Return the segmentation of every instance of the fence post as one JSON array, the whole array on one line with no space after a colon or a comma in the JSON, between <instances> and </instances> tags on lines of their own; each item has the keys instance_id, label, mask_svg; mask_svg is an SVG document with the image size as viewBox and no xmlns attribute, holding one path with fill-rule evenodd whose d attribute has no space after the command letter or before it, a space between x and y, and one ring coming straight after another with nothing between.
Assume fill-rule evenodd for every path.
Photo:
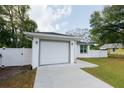
<instances>
[{"instance_id":1,"label":"fence post","mask_svg":"<svg viewBox=\"0 0 124 93\"><path fill-rule=\"evenodd\" d=\"M24 46L22 49L22 66L24 63Z\"/></svg>"},{"instance_id":2,"label":"fence post","mask_svg":"<svg viewBox=\"0 0 124 93\"><path fill-rule=\"evenodd\" d=\"M4 67L5 65L5 54L6 48L4 46L2 49L2 61L1 66Z\"/></svg>"},{"instance_id":3,"label":"fence post","mask_svg":"<svg viewBox=\"0 0 124 93\"><path fill-rule=\"evenodd\" d=\"M0 60L0 67L2 67L2 55L3 57L2 53L2 49L1 48Z\"/></svg>"}]
</instances>

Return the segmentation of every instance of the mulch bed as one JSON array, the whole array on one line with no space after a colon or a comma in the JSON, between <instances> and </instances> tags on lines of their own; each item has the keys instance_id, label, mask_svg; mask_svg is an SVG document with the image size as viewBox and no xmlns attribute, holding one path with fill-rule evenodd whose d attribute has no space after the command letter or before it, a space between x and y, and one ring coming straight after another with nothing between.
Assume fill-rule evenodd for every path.
<instances>
[{"instance_id":1,"label":"mulch bed","mask_svg":"<svg viewBox=\"0 0 124 93\"><path fill-rule=\"evenodd\" d=\"M12 77L16 75L17 74L25 72L29 70L31 70L31 66L29 65L25 66L14 66L8 67L0 68L0 80L4 80L10 78L8 77Z\"/></svg>"}]
</instances>

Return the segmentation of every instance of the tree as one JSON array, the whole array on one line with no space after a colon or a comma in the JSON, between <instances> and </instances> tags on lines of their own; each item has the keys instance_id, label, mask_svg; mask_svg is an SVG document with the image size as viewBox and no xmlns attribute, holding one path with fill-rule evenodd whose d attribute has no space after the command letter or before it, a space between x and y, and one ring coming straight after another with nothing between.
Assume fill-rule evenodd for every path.
<instances>
[{"instance_id":1,"label":"tree","mask_svg":"<svg viewBox=\"0 0 124 93\"><path fill-rule=\"evenodd\" d=\"M30 10L30 6L26 5L1 5L0 8L0 17L2 21L1 20L1 24L4 23L4 27L2 28L1 29L1 35L0 39L1 47L5 46L10 47L31 47L31 41L27 40L24 35L23 32L25 31L29 32L33 32L37 29L37 25L34 21L30 19L28 13L26 13ZM5 43L5 44L4 46L3 41L6 42L7 42L6 38L4 41L3 38L5 37L9 39L9 43ZM2 35L3 33L4 35L4 36Z\"/></svg>"},{"instance_id":2,"label":"tree","mask_svg":"<svg viewBox=\"0 0 124 93\"><path fill-rule=\"evenodd\" d=\"M91 16L90 22L90 26L93 28L90 30L91 36L91 38L98 43L100 43L101 42L99 38L100 38L101 35L100 34L101 30L99 29L101 28L103 19L102 19L99 11L95 11Z\"/></svg>"},{"instance_id":3,"label":"tree","mask_svg":"<svg viewBox=\"0 0 124 93\"><path fill-rule=\"evenodd\" d=\"M108 43L124 43L124 16L123 18L124 14L124 6L115 5L117 6L112 5L114 6L105 6L102 12L97 11L97 12L95 11L91 16L90 22L91 26L91 31L90 29L91 35L91 37L96 41L101 44Z\"/></svg>"},{"instance_id":4,"label":"tree","mask_svg":"<svg viewBox=\"0 0 124 93\"><path fill-rule=\"evenodd\" d=\"M71 30L70 30L66 32L67 35L71 35L81 37L81 40L84 42L90 42L91 40L89 36L89 34L90 34L88 29L76 28Z\"/></svg>"},{"instance_id":5,"label":"tree","mask_svg":"<svg viewBox=\"0 0 124 93\"><path fill-rule=\"evenodd\" d=\"M10 31L7 31L9 30L5 28L5 24L6 25L3 18L1 16L0 19L0 47L6 46L5 47L9 45L11 46L11 42L10 39L11 35Z\"/></svg>"},{"instance_id":6,"label":"tree","mask_svg":"<svg viewBox=\"0 0 124 93\"><path fill-rule=\"evenodd\" d=\"M25 20L23 24L24 24L23 27L23 28L22 32L25 32L23 31L28 32L34 32L36 30L37 26L37 24L32 20L28 19L26 20ZM23 45L19 47L31 47L32 43L32 42L28 40L24 34L22 33L22 36L20 40L23 41L21 45Z\"/></svg>"}]
</instances>

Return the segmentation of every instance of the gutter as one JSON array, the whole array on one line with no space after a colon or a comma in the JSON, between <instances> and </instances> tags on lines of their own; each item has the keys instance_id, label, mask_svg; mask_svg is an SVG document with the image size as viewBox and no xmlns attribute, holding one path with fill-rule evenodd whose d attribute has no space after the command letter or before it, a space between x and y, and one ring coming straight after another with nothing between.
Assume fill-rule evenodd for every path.
<instances>
[{"instance_id":1,"label":"gutter","mask_svg":"<svg viewBox=\"0 0 124 93\"><path fill-rule=\"evenodd\" d=\"M47 37L56 38L60 38L73 39L77 41L80 41L81 38L80 37L76 37L66 36L54 35L42 34L36 33L24 32L24 34L31 38L36 37L40 37L38 38L43 37Z\"/></svg>"}]
</instances>

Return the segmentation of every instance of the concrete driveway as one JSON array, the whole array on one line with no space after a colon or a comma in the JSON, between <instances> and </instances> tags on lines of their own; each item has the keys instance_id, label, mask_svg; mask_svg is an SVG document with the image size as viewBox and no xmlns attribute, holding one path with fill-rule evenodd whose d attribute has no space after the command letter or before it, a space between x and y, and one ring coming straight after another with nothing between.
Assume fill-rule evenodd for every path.
<instances>
[{"instance_id":1,"label":"concrete driveway","mask_svg":"<svg viewBox=\"0 0 124 93\"><path fill-rule=\"evenodd\" d=\"M89 63L83 61L81 62L80 60L76 60L77 63L75 64L62 64L56 65L42 66L38 67L35 80L34 87L37 88L109 88L113 87L108 84L97 78L82 70L79 68L90 67L97 67L97 65Z\"/></svg>"}]
</instances>

